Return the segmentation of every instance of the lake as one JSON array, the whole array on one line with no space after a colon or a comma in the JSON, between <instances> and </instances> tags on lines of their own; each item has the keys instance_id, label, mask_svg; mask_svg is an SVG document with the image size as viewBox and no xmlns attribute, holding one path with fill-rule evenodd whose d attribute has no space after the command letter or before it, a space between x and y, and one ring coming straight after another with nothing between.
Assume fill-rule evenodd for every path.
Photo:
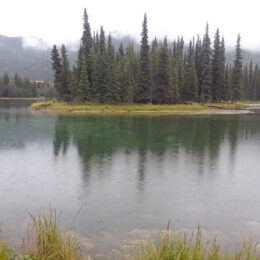
<instances>
[{"instance_id":1,"label":"lake","mask_svg":"<svg viewBox=\"0 0 260 260\"><path fill-rule=\"evenodd\" d=\"M260 114L226 115L166 115L99 114L39 112L30 111L30 101L0 100L0 199L0 227L3 238L12 244L16 244L19 239L24 236L29 221L28 212L35 214L48 212L50 206L60 212L62 225L86 238L90 245L88 249L91 254L110 252L113 248L118 248L145 234L165 229L170 218L172 229L188 231L195 230L199 223L206 238L216 237L227 244L232 241L239 242L245 237L249 236L256 240L260 239Z\"/></svg>"}]
</instances>

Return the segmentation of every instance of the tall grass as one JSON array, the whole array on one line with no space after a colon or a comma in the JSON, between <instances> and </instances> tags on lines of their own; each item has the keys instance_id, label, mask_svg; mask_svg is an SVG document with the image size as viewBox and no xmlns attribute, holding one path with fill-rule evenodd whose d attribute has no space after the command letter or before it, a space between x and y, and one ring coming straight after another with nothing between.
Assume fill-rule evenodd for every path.
<instances>
[{"instance_id":1,"label":"tall grass","mask_svg":"<svg viewBox=\"0 0 260 260\"><path fill-rule=\"evenodd\" d=\"M3 242L0 241L0 260L8 260L13 258L13 260L15 256L13 250L9 248L7 244Z\"/></svg>"},{"instance_id":2,"label":"tall grass","mask_svg":"<svg viewBox=\"0 0 260 260\"><path fill-rule=\"evenodd\" d=\"M166 234L162 234L160 239L156 242L152 240L147 240L143 241L136 245L136 249L132 260L259 260L260 256L256 252L257 244L253 244L246 242L243 245L241 249L232 255L225 254L221 251L219 246L217 245L216 240L212 241L210 245L203 243L200 229L198 229L197 233L190 235L190 236L186 234L178 235L168 231Z\"/></svg>"},{"instance_id":3,"label":"tall grass","mask_svg":"<svg viewBox=\"0 0 260 260\"><path fill-rule=\"evenodd\" d=\"M113 259L144 260L260 260L260 256L257 253L257 244L247 243L245 242L241 249L235 253L230 255L223 253L215 240L209 244L203 242L200 228L196 232L190 235L186 234L175 233L169 230L161 234L158 240L149 239L143 240L134 245L130 254L121 256L114 257ZM80 244L76 237L68 233L62 231L59 226L59 219L55 211L50 214L36 217L32 216L32 228L27 239L23 241L22 254L15 254L13 250L9 248L7 244L0 241L0 260L75 260L92 259L88 256L83 256L80 249ZM104 256L97 259L106 259Z\"/></svg>"},{"instance_id":4,"label":"tall grass","mask_svg":"<svg viewBox=\"0 0 260 260\"><path fill-rule=\"evenodd\" d=\"M43 260L47 259L50 260L78 260L82 259L82 255L80 249L79 243L76 238L71 234L67 232L63 232L59 229L58 220L56 212L52 212L48 215L33 217L35 216L31 215L33 225L32 226L32 230L29 234L27 240L24 240L22 248L23 254L29 255L32 259Z\"/></svg>"}]
</instances>

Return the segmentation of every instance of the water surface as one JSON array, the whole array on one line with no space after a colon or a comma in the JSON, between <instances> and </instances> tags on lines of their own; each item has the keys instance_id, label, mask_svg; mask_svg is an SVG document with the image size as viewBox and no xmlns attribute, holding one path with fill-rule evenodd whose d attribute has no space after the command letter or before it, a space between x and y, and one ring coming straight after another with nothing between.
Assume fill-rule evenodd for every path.
<instances>
[{"instance_id":1,"label":"water surface","mask_svg":"<svg viewBox=\"0 0 260 260\"><path fill-rule=\"evenodd\" d=\"M255 239L260 239L260 159L260 114L236 115L157 116L147 115L64 114L29 111L30 101L16 101L0 100L0 227L4 238L13 243L23 236L28 222L28 211L34 213L48 211L49 205L62 212L62 224L78 233L96 246L88 252L94 253L107 252L126 244L143 230L163 230L171 218L172 227L182 230L195 230L199 222L206 235L219 237L224 241L239 241L249 234Z\"/></svg>"}]
</instances>

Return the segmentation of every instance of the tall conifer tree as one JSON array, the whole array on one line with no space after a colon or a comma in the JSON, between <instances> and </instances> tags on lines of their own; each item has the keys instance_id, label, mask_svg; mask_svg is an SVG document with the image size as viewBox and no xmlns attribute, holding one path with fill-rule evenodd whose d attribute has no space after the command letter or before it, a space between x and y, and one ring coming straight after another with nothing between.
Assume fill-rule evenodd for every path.
<instances>
[{"instance_id":1,"label":"tall conifer tree","mask_svg":"<svg viewBox=\"0 0 260 260\"><path fill-rule=\"evenodd\" d=\"M159 59L158 43L156 38L152 41L151 48L150 56L151 64L151 103L156 102L156 88L158 85L158 81Z\"/></svg>"},{"instance_id":2,"label":"tall conifer tree","mask_svg":"<svg viewBox=\"0 0 260 260\"><path fill-rule=\"evenodd\" d=\"M219 88L220 88L218 92L219 96L219 100L226 100L226 96L225 81L225 71L226 63L225 48L225 44L224 37L222 37L220 49L220 60L219 73L218 82Z\"/></svg>"},{"instance_id":3,"label":"tall conifer tree","mask_svg":"<svg viewBox=\"0 0 260 260\"><path fill-rule=\"evenodd\" d=\"M132 104L134 101L134 95L137 83L138 65L138 58L134 49L134 48L133 44L129 44L127 47L126 52L126 80L128 88L127 89L127 102Z\"/></svg>"},{"instance_id":4,"label":"tall conifer tree","mask_svg":"<svg viewBox=\"0 0 260 260\"><path fill-rule=\"evenodd\" d=\"M253 64L252 59L249 66L249 81L248 85L249 83L248 89L249 87L249 99L252 100L253 100Z\"/></svg>"},{"instance_id":5,"label":"tall conifer tree","mask_svg":"<svg viewBox=\"0 0 260 260\"><path fill-rule=\"evenodd\" d=\"M187 55L187 59L185 67L185 82L183 94L186 100L191 101L197 101L198 93L198 83L197 76L195 68L195 64L194 47L192 41L190 41Z\"/></svg>"},{"instance_id":6,"label":"tall conifer tree","mask_svg":"<svg viewBox=\"0 0 260 260\"><path fill-rule=\"evenodd\" d=\"M240 44L241 39L240 34L238 34L236 48L236 54L233 67L232 84L232 100L239 100L241 99L242 83L242 54Z\"/></svg>"},{"instance_id":7,"label":"tall conifer tree","mask_svg":"<svg viewBox=\"0 0 260 260\"><path fill-rule=\"evenodd\" d=\"M142 38L141 42L140 59L139 69L138 84L136 99L137 103L149 103L151 100L151 90L150 92L151 84L150 66L149 53L148 33L147 22L147 16L145 13L144 17L142 33L141 34Z\"/></svg>"},{"instance_id":8,"label":"tall conifer tree","mask_svg":"<svg viewBox=\"0 0 260 260\"><path fill-rule=\"evenodd\" d=\"M97 95L98 101L102 103L106 102L107 93L108 81L108 69L106 49L106 44L105 33L103 29L103 26L101 26L99 41L99 47L97 57L97 66L96 64L97 76L96 81Z\"/></svg>"},{"instance_id":9,"label":"tall conifer tree","mask_svg":"<svg viewBox=\"0 0 260 260\"><path fill-rule=\"evenodd\" d=\"M62 97L62 90L61 73L61 59L59 55L59 52L56 45L54 45L52 49L51 55L52 63L52 68L54 72L54 86L57 92L58 98L61 99Z\"/></svg>"},{"instance_id":10,"label":"tall conifer tree","mask_svg":"<svg viewBox=\"0 0 260 260\"><path fill-rule=\"evenodd\" d=\"M86 101L90 101L91 95L90 85L88 79L87 71L86 67L86 63L84 51L82 51L81 54L79 63L80 63L79 69L80 67L79 76L79 81L77 95L78 100L82 102Z\"/></svg>"},{"instance_id":11,"label":"tall conifer tree","mask_svg":"<svg viewBox=\"0 0 260 260\"><path fill-rule=\"evenodd\" d=\"M120 92L118 80L116 71L115 56L115 52L114 47L112 43L112 38L110 34L109 33L107 44L107 52L108 80L107 90L106 97L106 101L110 103L115 103L120 101Z\"/></svg>"},{"instance_id":12,"label":"tall conifer tree","mask_svg":"<svg viewBox=\"0 0 260 260\"><path fill-rule=\"evenodd\" d=\"M213 52L212 65L212 101L218 101L220 100L221 92L221 88L224 86L221 86L220 78L222 77L221 72L222 74L221 59L221 46L219 29L218 28L215 35Z\"/></svg>"},{"instance_id":13,"label":"tall conifer tree","mask_svg":"<svg viewBox=\"0 0 260 260\"><path fill-rule=\"evenodd\" d=\"M209 35L209 27L208 22L206 26L206 31L203 39L202 50L202 68L201 89L200 98L201 102L211 102L212 98L212 70L211 53L211 43Z\"/></svg>"},{"instance_id":14,"label":"tall conifer tree","mask_svg":"<svg viewBox=\"0 0 260 260\"><path fill-rule=\"evenodd\" d=\"M167 102L168 92L169 94L170 82L169 63L168 47L167 38L165 37L163 44L161 44L159 52L159 61L158 80L158 84L156 88L155 89L155 94L154 101L159 104L162 104Z\"/></svg>"},{"instance_id":15,"label":"tall conifer tree","mask_svg":"<svg viewBox=\"0 0 260 260\"><path fill-rule=\"evenodd\" d=\"M201 92L202 78L202 44L199 34L197 37L195 49L195 68L197 73L198 85L198 96L200 97Z\"/></svg>"},{"instance_id":16,"label":"tall conifer tree","mask_svg":"<svg viewBox=\"0 0 260 260\"><path fill-rule=\"evenodd\" d=\"M85 55L86 65L87 72L88 76L88 81L89 79L90 84L92 84L92 74L93 70L92 65L91 56L90 54L93 43L92 35L91 34L91 30L88 18L88 16L86 8L84 9L83 22L83 32L82 39L81 39L83 51Z\"/></svg>"},{"instance_id":17,"label":"tall conifer tree","mask_svg":"<svg viewBox=\"0 0 260 260\"><path fill-rule=\"evenodd\" d=\"M70 80L70 67L68 58L67 53L67 51L65 45L62 45L61 50L61 57L62 55L61 62L61 80L62 98L65 100L70 100L70 92L69 88Z\"/></svg>"}]
</instances>

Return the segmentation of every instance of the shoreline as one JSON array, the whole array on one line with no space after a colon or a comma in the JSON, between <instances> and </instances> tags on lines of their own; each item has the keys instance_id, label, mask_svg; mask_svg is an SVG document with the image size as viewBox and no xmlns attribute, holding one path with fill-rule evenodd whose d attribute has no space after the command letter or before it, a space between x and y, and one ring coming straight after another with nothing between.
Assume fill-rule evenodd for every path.
<instances>
[{"instance_id":1,"label":"shoreline","mask_svg":"<svg viewBox=\"0 0 260 260\"><path fill-rule=\"evenodd\" d=\"M224 115L241 114L245 114L256 113L250 109L250 104L242 103L237 103L231 104L227 103L219 104L207 104L203 105L198 103L187 104L165 105L153 105L149 104L145 105L141 105L137 104L133 105L119 105L97 104L72 104L66 103L44 102L36 102L31 105L31 109L34 111L46 112L69 113L74 113L105 114L142 114L165 115Z\"/></svg>"},{"instance_id":2,"label":"shoreline","mask_svg":"<svg viewBox=\"0 0 260 260\"><path fill-rule=\"evenodd\" d=\"M255 113L255 112L248 110L232 110L227 109L219 110L217 109L213 110L193 111L128 111L120 110L116 111L110 110L87 110L83 111L79 110L65 110L45 109L37 109L31 108L35 112L49 112L64 113L68 113L77 114L75 113L84 114L144 114L165 115L222 115L243 114L250 114Z\"/></svg>"},{"instance_id":3,"label":"shoreline","mask_svg":"<svg viewBox=\"0 0 260 260\"><path fill-rule=\"evenodd\" d=\"M19 100L23 101L23 100L27 101L25 100L32 101L36 101L39 99L36 97L0 97L0 100Z\"/></svg>"}]
</instances>

